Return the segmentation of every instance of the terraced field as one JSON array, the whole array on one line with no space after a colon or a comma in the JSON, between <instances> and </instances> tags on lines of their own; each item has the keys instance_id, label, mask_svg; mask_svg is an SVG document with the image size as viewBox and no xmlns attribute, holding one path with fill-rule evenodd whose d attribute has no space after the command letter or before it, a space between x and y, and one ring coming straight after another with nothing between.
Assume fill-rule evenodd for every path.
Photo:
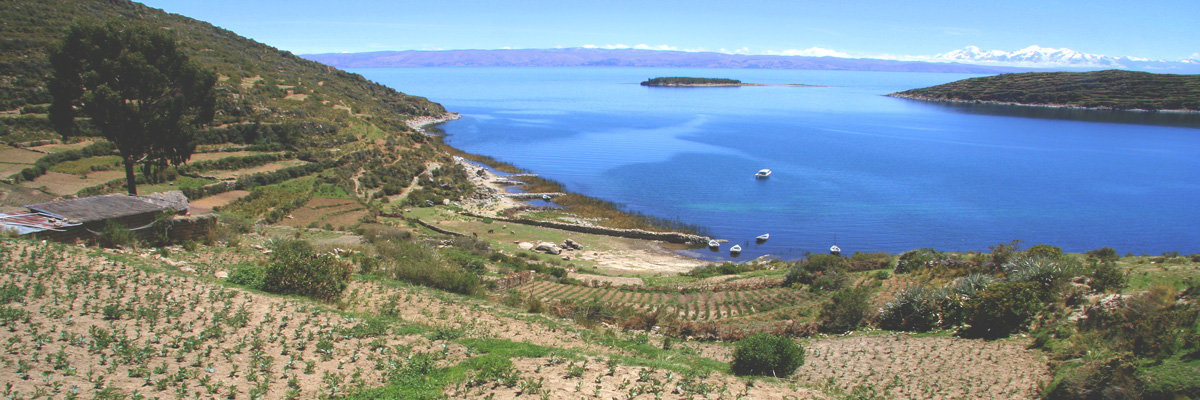
<instances>
[{"instance_id":1,"label":"terraced field","mask_svg":"<svg viewBox=\"0 0 1200 400\"><path fill-rule=\"evenodd\" d=\"M534 281L516 288L521 292L544 301L596 301L617 308L627 307L649 311L663 311L682 319L706 321L735 319L754 320L769 318L774 312L804 306L811 306L815 300L809 292L783 287L685 293L670 293L627 290L616 288L592 287L563 284L546 281Z\"/></svg>"}]
</instances>

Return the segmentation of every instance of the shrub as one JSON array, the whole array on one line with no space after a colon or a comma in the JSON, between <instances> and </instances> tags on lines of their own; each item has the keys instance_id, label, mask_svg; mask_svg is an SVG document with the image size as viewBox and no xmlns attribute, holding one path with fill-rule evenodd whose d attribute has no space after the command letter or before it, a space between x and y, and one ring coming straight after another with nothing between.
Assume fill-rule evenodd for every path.
<instances>
[{"instance_id":1,"label":"shrub","mask_svg":"<svg viewBox=\"0 0 1200 400\"><path fill-rule=\"evenodd\" d=\"M740 375L757 375L781 377L785 377L793 373L804 361L804 349L791 338L777 336L767 333L758 333L736 343L731 368L734 373Z\"/></svg>"},{"instance_id":2,"label":"shrub","mask_svg":"<svg viewBox=\"0 0 1200 400\"><path fill-rule=\"evenodd\" d=\"M1038 284L1038 295L1041 300L1048 302L1054 299L1068 285L1068 279L1081 269L1079 264L1068 260L1044 258L1022 258L1005 265L1004 270L1007 280L1015 282L1030 282Z\"/></svg>"},{"instance_id":3,"label":"shrub","mask_svg":"<svg viewBox=\"0 0 1200 400\"><path fill-rule=\"evenodd\" d=\"M821 308L819 330L826 333L841 333L856 330L869 314L870 306L868 301L870 297L868 288L839 290Z\"/></svg>"},{"instance_id":4,"label":"shrub","mask_svg":"<svg viewBox=\"0 0 1200 400\"><path fill-rule=\"evenodd\" d=\"M297 294L325 301L331 301L338 298L348 285L351 274L351 268L330 254L316 254L308 243L300 240L279 240L271 243L272 251L271 262L265 267L263 286L263 290L285 294Z\"/></svg>"},{"instance_id":5,"label":"shrub","mask_svg":"<svg viewBox=\"0 0 1200 400\"><path fill-rule=\"evenodd\" d=\"M1038 284L1034 282L1005 282L992 285L976 293L976 296L969 301L966 307L966 318L971 327L966 333L973 336L993 338L1004 337L1025 327L1029 320L1041 310L1042 304L1038 297Z\"/></svg>"},{"instance_id":6,"label":"shrub","mask_svg":"<svg viewBox=\"0 0 1200 400\"><path fill-rule=\"evenodd\" d=\"M1086 251L1085 255L1091 260L1102 262L1111 262L1119 260L1120 257L1115 249L1108 247L1101 247L1103 248Z\"/></svg>"},{"instance_id":7,"label":"shrub","mask_svg":"<svg viewBox=\"0 0 1200 400\"><path fill-rule=\"evenodd\" d=\"M879 322L881 328L894 330L923 332L931 330L938 326L940 322L939 315L942 311L939 302L940 298L945 297L942 292L922 286L907 288L900 292L894 300L885 304L881 311Z\"/></svg>"},{"instance_id":8,"label":"shrub","mask_svg":"<svg viewBox=\"0 0 1200 400\"><path fill-rule=\"evenodd\" d=\"M259 290L263 289L266 276L266 267L251 263L241 263L234 266L227 279L227 282Z\"/></svg>"},{"instance_id":9,"label":"shrub","mask_svg":"<svg viewBox=\"0 0 1200 400\"><path fill-rule=\"evenodd\" d=\"M846 265L845 260L838 256L826 254L813 254L808 256L805 260L792 267L785 276L785 284L790 285L796 283L811 284L819 277L830 272L843 270Z\"/></svg>"},{"instance_id":10,"label":"shrub","mask_svg":"<svg viewBox=\"0 0 1200 400\"><path fill-rule=\"evenodd\" d=\"M914 250L903 253L898 258L895 270L896 273L904 273L913 272L928 267L936 262L947 258L944 254L931 248L921 248L923 249Z\"/></svg>"},{"instance_id":11,"label":"shrub","mask_svg":"<svg viewBox=\"0 0 1200 400\"><path fill-rule=\"evenodd\" d=\"M106 247L133 247L136 243L136 237L133 231L132 231L122 224L112 220L107 220L101 228L98 240L100 245Z\"/></svg>"},{"instance_id":12,"label":"shrub","mask_svg":"<svg viewBox=\"0 0 1200 400\"><path fill-rule=\"evenodd\" d=\"M1057 259L1062 257L1063 253L1060 247L1043 244L1039 244L1030 247L1026 252L1026 257L1036 258Z\"/></svg>"},{"instance_id":13,"label":"shrub","mask_svg":"<svg viewBox=\"0 0 1200 400\"><path fill-rule=\"evenodd\" d=\"M1104 262L1097 265L1092 272L1089 283L1093 290L1098 292L1119 291L1125 287L1127 283L1127 279L1125 271L1110 262Z\"/></svg>"}]
</instances>

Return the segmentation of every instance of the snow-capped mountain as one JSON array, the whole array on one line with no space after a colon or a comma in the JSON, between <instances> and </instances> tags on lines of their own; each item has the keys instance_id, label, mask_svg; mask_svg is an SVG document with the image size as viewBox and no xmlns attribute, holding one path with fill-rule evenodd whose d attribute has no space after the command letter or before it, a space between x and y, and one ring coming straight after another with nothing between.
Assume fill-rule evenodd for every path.
<instances>
[{"instance_id":1,"label":"snow-capped mountain","mask_svg":"<svg viewBox=\"0 0 1200 400\"><path fill-rule=\"evenodd\" d=\"M1125 68L1145 67L1145 64L1165 63L1167 61L1128 57L1116 57L1085 53L1066 48L1051 48L1034 45L1016 51L990 50L985 51L976 46L970 46L934 56L934 61L957 62L974 64L1037 67Z\"/></svg>"}]
</instances>

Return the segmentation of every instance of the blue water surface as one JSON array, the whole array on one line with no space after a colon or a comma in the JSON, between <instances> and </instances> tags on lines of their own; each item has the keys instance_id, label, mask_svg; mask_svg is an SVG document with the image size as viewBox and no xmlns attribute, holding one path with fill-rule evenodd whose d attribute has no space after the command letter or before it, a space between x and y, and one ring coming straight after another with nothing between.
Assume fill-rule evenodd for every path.
<instances>
[{"instance_id":1,"label":"blue water surface","mask_svg":"<svg viewBox=\"0 0 1200 400\"><path fill-rule=\"evenodd\" d=\"M824 251L835 242L845 251L903 251L924 247L957 251L976 250L1020 238L1026 246L1046 242L1076 253L1109 245L1122 253L1200 252L1200 123L1176 116L1162 121L1142 113L1074 113L1066 119L1023 110L938 105L882 96L887 93L955 81L971 75L879 72L634 68L372 68L352 71L407 93L425 96L464 117L442 125L448 144L468 152L487 155L563 183L569 190L623 204L631 210L702 226L713 236L743 245L742 260L768 254L787 259ZM748 83L821 85L817 87L650 88L637 83L657 76L690 76L738 79ZM752 175L763 167L776 171L769 179L757 180ZM691 252L712 259L729 258L726 252ZM756 245L753 236L770 232L770 241Z\"/></svg>"}]
</instances>

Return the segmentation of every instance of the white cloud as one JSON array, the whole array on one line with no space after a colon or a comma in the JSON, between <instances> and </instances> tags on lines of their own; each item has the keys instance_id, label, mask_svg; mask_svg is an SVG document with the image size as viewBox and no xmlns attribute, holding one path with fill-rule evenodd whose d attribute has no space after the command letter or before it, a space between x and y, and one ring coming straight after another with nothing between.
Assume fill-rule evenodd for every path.
<instances>
[{"instance_id":1,"label":"white cloud","mask_svg":"<svg viewBox=\"0 0 1200 400\"><path fill-rule=\"evenodd\" d=\"M806 49L791 49L779 51L768 50L763 54L770 55L793 56L820 57L828 57L853 58L850 54L831 49L823 48L814 46Z\"/></svg>"}]
</instances>

